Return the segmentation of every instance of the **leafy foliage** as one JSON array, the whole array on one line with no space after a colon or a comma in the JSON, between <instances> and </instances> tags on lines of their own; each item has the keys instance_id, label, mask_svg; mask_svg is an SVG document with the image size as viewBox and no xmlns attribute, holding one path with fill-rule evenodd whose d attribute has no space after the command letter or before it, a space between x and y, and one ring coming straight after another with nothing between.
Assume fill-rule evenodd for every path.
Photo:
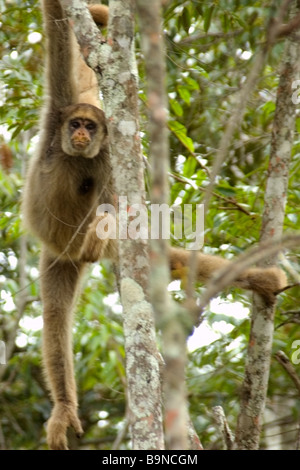
<instances>
[{"instance_id":1,"label":"leafy foliage","mask_svg":"<svg viewBox=\"0 0 300 470\"><path fill-rule=\"evenodd\" d=\"M26 300L23 315L20 322L21 274L22 259L21 242L24 238L20 214L20 207L25 155L32 155L43 87L42 76L44 57L40 8L36 0L0 0L1 11L0 46L1 57L0 78L1 99L0 120L0 144L8 145L12 153L13 166L9 171L4 166L0 174L1 230L0 279L0 340L14 344L7 366L0 366L2 377L0 388L0 448L17 449L45 449L45 435L42 427L49 415L50 406L41 369L40 345L41 341L41 309L38 286L38 259L39 247L34 239L26 235ZM242 0L194 1L171 0L164 8L164 28L168 77L170 149L171 159L170 193L171 203L177 205L201 203L218 145L241 85L249 72L261 43L265 40L265 26L274 13L268 2ZM81 413L85 434L82 445L89 449L110 448L125 422L126 410L125 400L126 386L121 311L111 267L104 263L99 267L94 265L86 277L84 290L79 302L74 327L75 363ZM283 47L279 42L272 50L258 86L250 97L245 117L236 133L229 156L221 171L209 209L206 223L204 251L231 258L257 242L259 235L279 68ZM221 404L224 408L230 425L235 430L249 329L249 318L235 318L234 313L242 305L248 308L250 303L248 294L231 288L222 297L231 296L232 316L208 311L205 318L210 329L226 324L226 334L221 332L213 342L190 353L187 380L191 416L205 448L220 448L221 444L211 414L212 406ZM271 370L268 407L275 419L290 423L289 438L282 441L285 449L295 442L293 431L299 418L299 405L291 381L274 359ZM282 349L291 358L293 341L300 337L297 324L286 322L290 317L285 312L298 310L299 292L296 287L280 295L273 352ZM300 192L299 187L299 122L298 118L292 158L285 224L285 230L293 230L299 227ZM143 61L138 49L137 55L140 74L141 122L145 154L148 148L144 89ZM286 254L292 269L298 271L299 251ZM268 426L262 445L270 445L271 426ZM179 302L184 296L184 292L177 284L174 295ZM289 402L284 414L279 410L285 400ZM126 438L121 445L126 449L129 444Z\"/></svg>"}]
</instances>

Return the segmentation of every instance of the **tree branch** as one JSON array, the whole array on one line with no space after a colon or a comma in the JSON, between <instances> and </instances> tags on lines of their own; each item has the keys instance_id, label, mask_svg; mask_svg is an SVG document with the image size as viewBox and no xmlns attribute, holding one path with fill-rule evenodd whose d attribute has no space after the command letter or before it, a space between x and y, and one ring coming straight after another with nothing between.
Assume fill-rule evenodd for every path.
<instances>
[{"instance_id":1,"label":"tree branch","mask_svg":"<svg viewBox=\"0 0 300 470\"><path fill-rule=\"evenodd\" d=\"M214 418L219 429L225 446L227 450L232 450L234 447L234 437L232 432L231 431L226 418L223 408L220 406L216 406L212 408Z\"/></svg>"},{"instance_id":2,"label":"tree branch","mask_svg":"<svg viewBox=\"0 0 300 470\"><path fill-rule=\"evenodd\" d=\"M300 378L297 373L295 369L283 351L278 351L275 355L276 360L279 362L286 371L294 383L298 392L300 397Z\"/></svg>"}]
</instances>

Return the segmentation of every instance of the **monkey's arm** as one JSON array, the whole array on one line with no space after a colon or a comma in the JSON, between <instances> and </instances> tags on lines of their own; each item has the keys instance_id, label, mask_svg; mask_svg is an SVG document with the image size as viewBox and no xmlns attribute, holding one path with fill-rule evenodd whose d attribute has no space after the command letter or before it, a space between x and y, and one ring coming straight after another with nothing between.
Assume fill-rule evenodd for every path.
<instances>
[{"instance_id":1,"label":"monkey's arm","mask_svg":"<svg viewBox=\"0 0 300 470\"><path fill-rule=\"evenodd\" d=\"M74 38L71 33L71 29L68 20L61 7L59 0L43 0L42 4L43 6L44 27L45 31L47 56L46 74L49 99L48 104L50 111L54 111L64 107L78 102L78 93L76 81L76 77L74 73Z\"/></svg>"},{"instance_id":2,"label":"monkey's arm","mask_svg":"<svg viewBox=\"0 0 300 470\"><path fill-rule=\"evenodd\" d=\"M99 107L98 94L98 85L94 72L87 66L82 58L77 42L68 20L58 0L43 0L43 13L45 24L44 26L47 43L47 59L46 74L49 100L48 105L51 112L55 111L63 107L81 102L82 103L88 103ZM95 22L101 26L106 26L108 21L108 7L104 5L90 5L89 9Z\"/></svg>"},{"instance_id":3,"label":"monkey's arm","mask_svg":"<svg viewBox=\"0 0 300 470\"><path fill-rule=\"evenodd\" d=\"M243 272L233 283L234 286L254 291L264 297L268 303L274 303L275 299L275 293L287 285L286 277L283 271L276 267L268 268L250 268ZM199 252L197 255L197 271L196 269L197 280L204 283L213 277L217 271L226 266L230 269L231 262L218 256L207 255ZM171 247L169 252L171 272L172 279L182 279L187 275L187 271L189 264L190 252L183 249Z\"/></svg>"}]
</instances>

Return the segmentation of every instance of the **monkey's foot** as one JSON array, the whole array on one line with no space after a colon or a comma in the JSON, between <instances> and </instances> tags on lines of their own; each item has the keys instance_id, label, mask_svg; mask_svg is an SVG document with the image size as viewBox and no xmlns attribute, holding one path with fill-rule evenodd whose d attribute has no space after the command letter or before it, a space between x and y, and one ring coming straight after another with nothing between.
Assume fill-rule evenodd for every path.
<instances>
[{"instance_id":1,"label":"monkey's foot","mask_svg":"<svg viewBox=\"0 0 300 470\"><path fill-rule=\"evenodd\" d=\"M116 221L114 217L109 213L103 213L95 218L95 220L89 225L87 233L84 240L80 255L80 260L86 262L94 262L104 257L105 251L108 246L110 239L115 237L115 228Z\"/></svg>"},{"instance_id":2,"label":"monkey's foot","mask_svg":"<svg viewBox=\"0 0 300 470\"><path fill-rule=\"evenodd\" d=\"M76 408L74 405L62 403L57 403L54 407L50 418L47 424L47 439L48 445L51 450L68 450L67 439L66 435L68 427L73 427L77 437L81 437L83 433L82 427L78 417Z\"/></svg>"}]
</instances>

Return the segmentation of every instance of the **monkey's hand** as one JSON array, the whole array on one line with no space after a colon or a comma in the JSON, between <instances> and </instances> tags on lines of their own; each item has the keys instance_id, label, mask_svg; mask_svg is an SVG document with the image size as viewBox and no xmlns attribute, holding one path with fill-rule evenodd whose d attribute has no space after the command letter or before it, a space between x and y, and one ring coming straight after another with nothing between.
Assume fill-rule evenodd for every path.
<instances>
[{"instance_id":1,"label":"monkey's hand","mask_svg":"<svg viewBox=\"0 0 300 470\"><path fill-rule=\"evenodd\" d=\"M68 403L68 404L59 402L55 404L50 418L47 424L47 439L48 445L51 450L68 450L66 433L69 427L73 427L77 437L81 437L83 433L80 421L77 415L77 410L75 405Z\"/></svg>"},{"instance_id":2,"label":"monkey's hand","mask_svg":"<svg viewBox=\"0 0 300 470\"><path fill-rule=\"evenodd\" d=\"M109 213L103 213L95 218L91 223L88 228L80 253L80 260L86 262L93 262L97 261L105 256L106 251L109 246L111 239L115 237L116 225L116 221L114 217Z\"/></svg>"}]
</instances>

